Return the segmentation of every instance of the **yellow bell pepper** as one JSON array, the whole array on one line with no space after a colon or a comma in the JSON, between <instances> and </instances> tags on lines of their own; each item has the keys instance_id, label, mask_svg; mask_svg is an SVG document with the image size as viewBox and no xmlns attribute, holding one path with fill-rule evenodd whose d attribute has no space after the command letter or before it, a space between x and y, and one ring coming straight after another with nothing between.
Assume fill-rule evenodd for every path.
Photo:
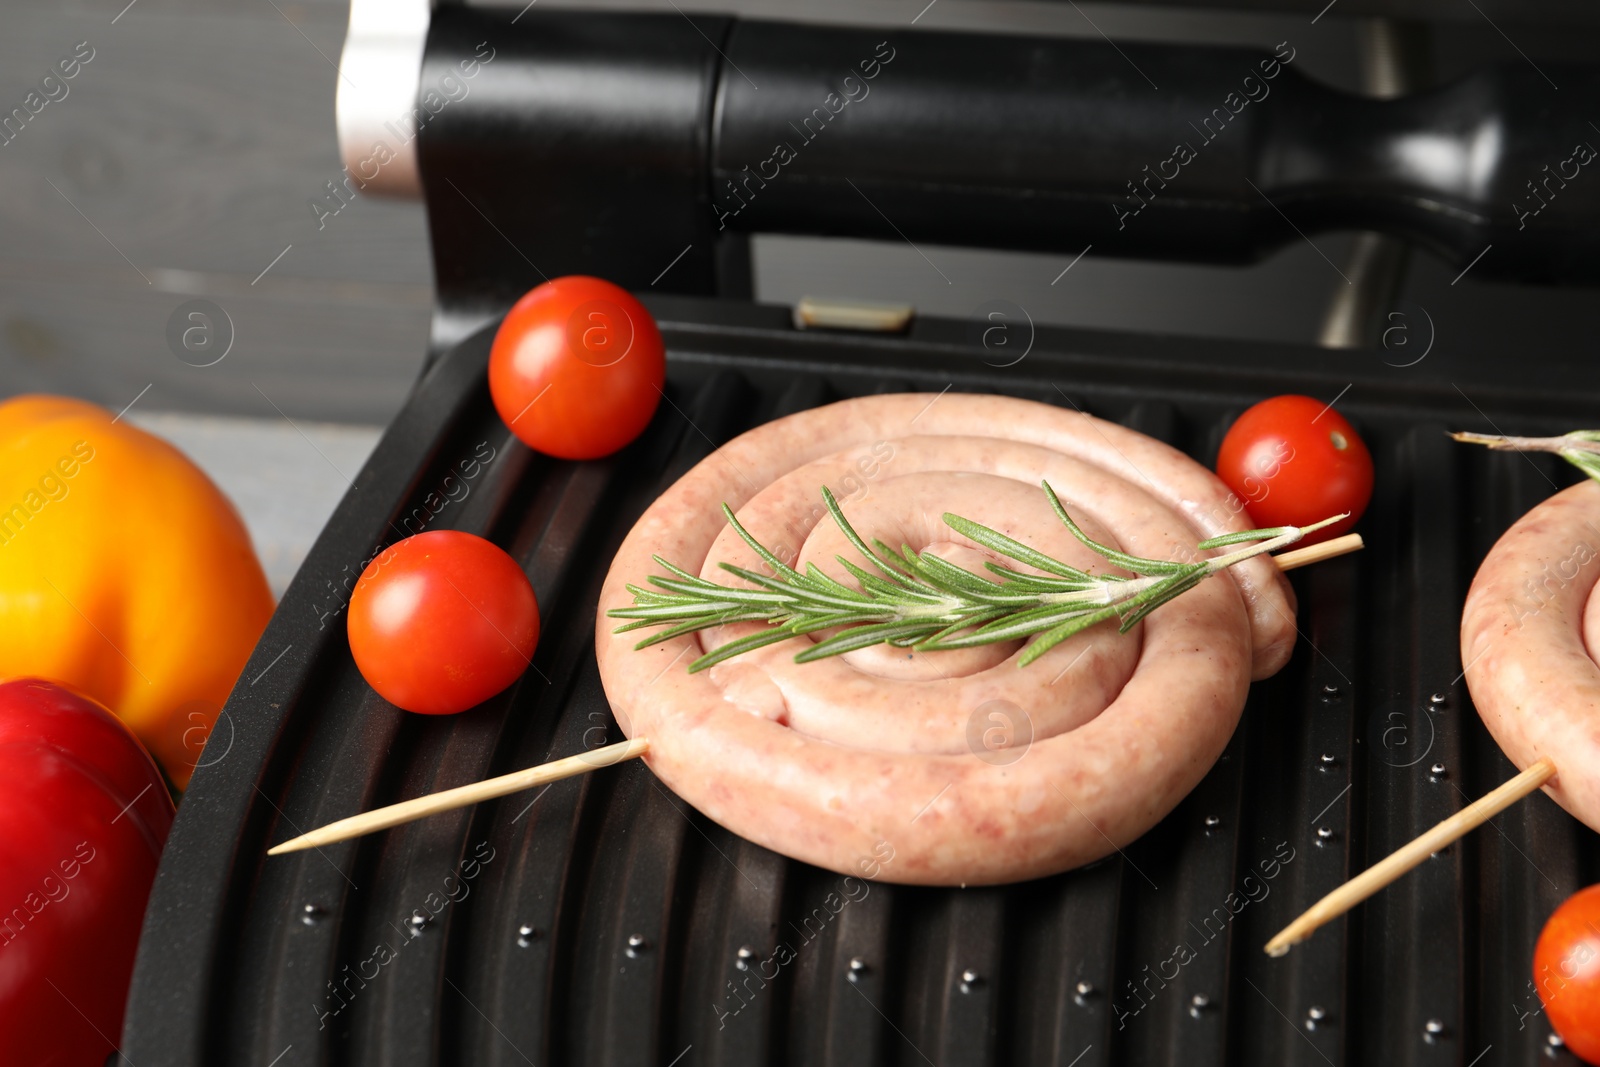
<instances>
[{"instance_id":1,"label":"yellow bell pepper","mask_svg":"<svg viewBox=\"0 0 1600 1067\"><path fill-rule=\"evenodd\" d=\"M64 397L29 395L0 402L0 679L42 677L74 686L111 708L133 729L180 789L187 784L212 725L274 608L272 594L236 509L201 470L174 447L89 403Z\"/></svg>"}]
</instances>

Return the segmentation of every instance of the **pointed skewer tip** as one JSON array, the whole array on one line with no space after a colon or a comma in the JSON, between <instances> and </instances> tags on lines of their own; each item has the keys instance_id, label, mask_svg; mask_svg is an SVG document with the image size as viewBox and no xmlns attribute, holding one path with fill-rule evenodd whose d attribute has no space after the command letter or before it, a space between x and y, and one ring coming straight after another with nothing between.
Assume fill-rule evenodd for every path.
<instances>
[{"instance_id":1,"label":"pointed skewer tip","mask_svg":"<svg viewBox=\"0 0 1600 1067\"><path fill-rule=\"evenodd\" d=\"M336 843L416 820L439 812L451 810L585 773L645 755L650 747L646 737L636 737L631 739L486 780L430 794L339 820L269 848L266 855L273 856Z\"/></svg>"},{"instance_id":2,"label":"pointed skewer tip","mask_svg":"<svg viewBox=\"0 0 1600 1067\"><path fill-rule=\"evenodd\" d=\"M1548 757L1544 757L1485 795L1434 826L1320 899L1267 943L1266 950L1270 956L1281 956L1293 945L1307 939L1320 927L1342 915L1423 862L1430 856L1549 782L1557 773L1556 764Z\"/></svg>"}]
</instances>

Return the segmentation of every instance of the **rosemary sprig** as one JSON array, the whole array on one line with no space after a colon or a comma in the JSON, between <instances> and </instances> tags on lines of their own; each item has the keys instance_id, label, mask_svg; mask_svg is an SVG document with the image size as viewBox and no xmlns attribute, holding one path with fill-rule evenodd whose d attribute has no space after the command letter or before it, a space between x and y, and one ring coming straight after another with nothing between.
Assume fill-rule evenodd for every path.
<instances>
[{"instance_id":1,"label":"rosemary sprig","mask_svg":"<svg viewBox=\"0 0 1600 1067\"><path fill-rule=\"evenodd\" d=\"M1557 454L1593 479L1600 481L1600 431L1578 430L1559 436L1542 438L1493 435L1465 432L1450 433L1453 440L1481 444L1493 450L1551 452Z\"/></svg>"},{"instance_id":2,"label":"rosemary sprig","mask_svg":"<svg viewBox=\"0 0 1600 1067\"><path fill-rule=\"evenodd\" d=\"M630 620L614 632L663 626L634 646L637 650L684 634L740 621L764 621L769 627L728 643L692 662L690 673L797 635L841 627L840 632L795 655L796 662L809 662L881 643L924 652L965 648L1039 635L1018 658L1025 667L1058 644L1092 626L1117 618L1124 633L1153 611L1213 575L1246 559L1275 551L1346 517L1340 514L1306 527L1286 526L1240 532L1198 542L1197 550L1249 544L1228 554L1192 562L1143 559L1095 542L1072 520L1047 482L1041 483L1051 508L1073 536L1107 561L1136 575L1133 579L1082 571L976 522L946 512L943 518L947 526L997 554L1046 573L1039 575L989 561L990 578L904 544L898 551L876 539L869 546L848 522L830 490L822 488L823 501L840 531L877 573L839 555L838 564L861 585L859 589L839 583L811 562L803 574L779 559L748 532L725 503L722 509L728 522L771 571L769 575L724 562L719 565L751 586L725 586L692 575L657 555L652 558L669 574L649 576L652 589L629 584L633 605L608 611L608 617Z\"/></svg>"}]
</instances>

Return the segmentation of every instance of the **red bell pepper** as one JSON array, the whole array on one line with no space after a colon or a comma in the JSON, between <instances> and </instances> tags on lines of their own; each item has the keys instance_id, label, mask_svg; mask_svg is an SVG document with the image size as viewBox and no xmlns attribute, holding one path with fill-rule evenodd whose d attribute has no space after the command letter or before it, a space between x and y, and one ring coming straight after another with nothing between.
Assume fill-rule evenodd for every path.
<instances>
[{"instance_id":1,"label":"red bell pepper","mask_svg":"<svg viewBox=\"0 0 1600 1067\"><path fill-rule=\"evenodd\" d=\"M42 1067L46 1064L100 1067L119 1041L128 988L147 898L175 811L167 788L155 764L130 729L102 705L73 690L34 678L0 683L0 1067Z\"/></svg>"}]
</instances>

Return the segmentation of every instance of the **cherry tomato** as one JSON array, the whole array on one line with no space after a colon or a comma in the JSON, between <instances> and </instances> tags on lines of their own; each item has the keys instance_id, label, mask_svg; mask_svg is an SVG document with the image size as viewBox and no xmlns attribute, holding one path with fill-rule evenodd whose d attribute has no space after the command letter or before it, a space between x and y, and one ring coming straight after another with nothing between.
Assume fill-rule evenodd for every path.
<instances>
[{"instance_id":1,"label":"cherry tomato","mask_svg":"<svg viewBox=\"0 0 1600 1067\"><path fill-rule=\"evenodd\" d=\"M1307 396L1287 395L1268 399L1249 408L1229 429L1219 449L1216 472L1237 496L1257 527L1304 526L1347 511L1349 518L1307 536L1303 543L1312 544L1341 534L1353 527L1370 502L1374 477L1370 452L1347 420L1325 403Z\"/></svg>"},{"instance_id":2,"label":"cherry tomato","mask_svg":"<svg viewBox=\"0 0 1600 1067\"><path fill-rule=\"evenodd\" d=\"M504 551L483 538L459 531L428 531L394 543L365 569L349 600L348 637L354 660L368 684L389 702L409 711L427 714L451 714L469 709L507 688L529 666L539 633L539 614L534 592L521 567Z\"/></svg>"},{"instance_id":3,"label":"cherry tomato","mask_svg":"<svg viewBox=\"0 0 1600 1067\"><path fill-rule=\"evenodd\" d=\"M630 294L614 284L588 276L566 276L541 284L522 297L506 315L493 341L488 370L491 394L498 413L520 440L535 450L565 459L593 459L615 452L636 438L647 426L661 398L665 375L664 343L651 314Z\"/></svg>"},{"instance_id":4,"label":"cherry tomato","mask_svg":"<svg viewBox=\"0 0 1600 1067\"><path fill-rule=\"evenodd\" d=\"M1600 886L1590 886L1569 897L1548 919L1534 949L1533 981L1551 1024L1573 1053L1591 1063L1600 1063Z\"/></svg>"}]
</instances>

